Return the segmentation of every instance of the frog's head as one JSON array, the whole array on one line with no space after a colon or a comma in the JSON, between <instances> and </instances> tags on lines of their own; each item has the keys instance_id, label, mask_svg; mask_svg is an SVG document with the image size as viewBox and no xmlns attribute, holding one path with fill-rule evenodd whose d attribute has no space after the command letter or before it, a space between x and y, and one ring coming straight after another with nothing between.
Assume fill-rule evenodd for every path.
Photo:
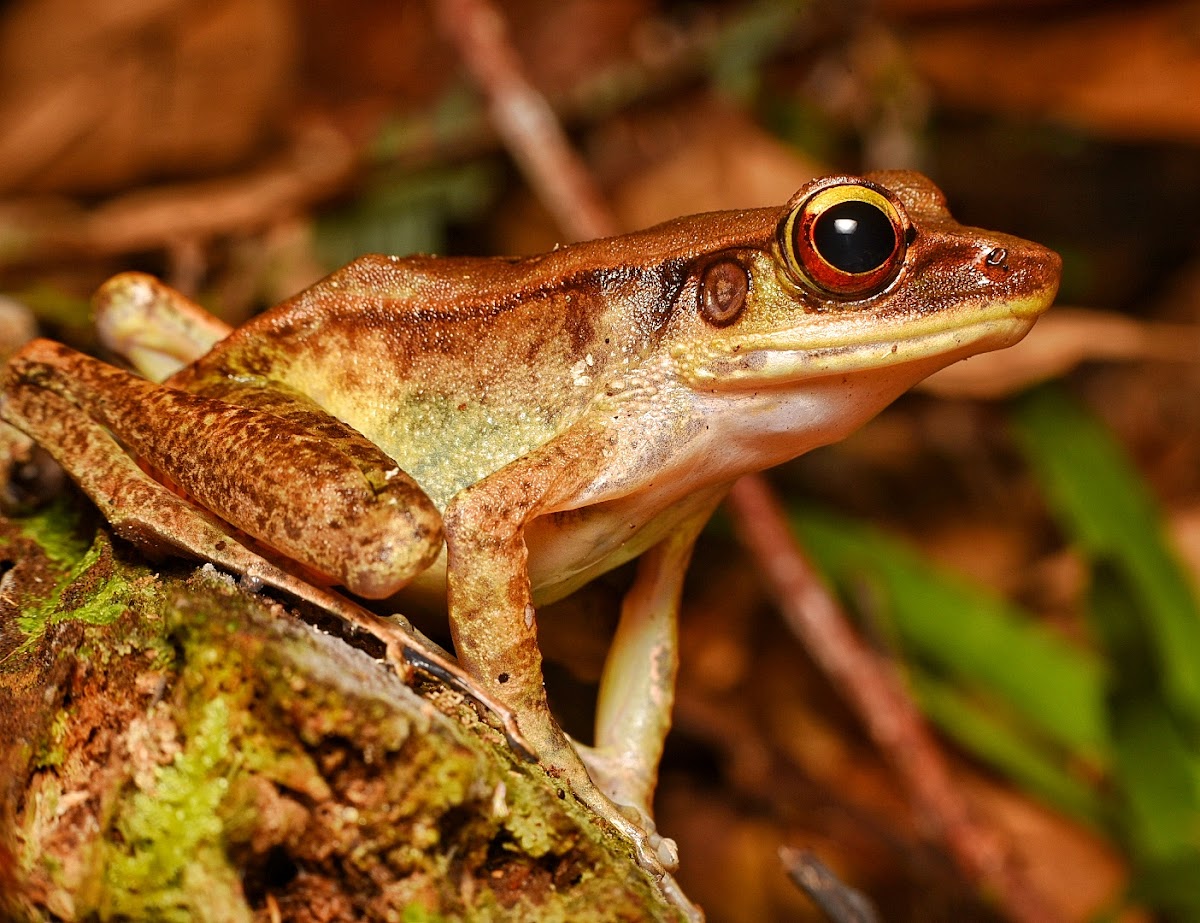
<instances>
[{"instance_id":1,"label":"frog's head","mask_svg":"<svg viewBox=\"0 0 1200 923\"><path fill-rule=\"evenodd\" d=\"M960 358L1017 342L1054 300L1062 264L1056 253L1025 240L960 225L949 215L943 195L925 176L896 170L857 177L823 177L803 187L785 207L770 245L716 252L696 273L696 308L688 330L674 340L672 356L677 372L697 390L715 390L786 386L812 378L893 371L900 389Z\"/></svg>"}]
</instances>

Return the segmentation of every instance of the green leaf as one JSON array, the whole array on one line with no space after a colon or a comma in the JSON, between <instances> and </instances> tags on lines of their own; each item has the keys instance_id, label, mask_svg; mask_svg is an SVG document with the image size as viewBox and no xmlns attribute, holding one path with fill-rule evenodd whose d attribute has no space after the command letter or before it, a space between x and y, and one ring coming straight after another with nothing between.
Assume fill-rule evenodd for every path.
<instances>
[{"instance_id":1,"label":"green leaf","mask_svg":"<svg viewBox=\"0 0 1200 923\"><path fill-rule=\"evenodd\" d=\"M1132 896L1175 920L1200 919L1200 739L1200 609L1189 576L1174 555L1156 502L1111 435L1058 388L1042 388L1021 399L1013 422L1030 462L1068 534L1085 556L1093 577L1087 602L1091 625L1110 666L1107 696L1113 751L1111 784L1118 812L1118 828L1136 869Z\"/></svg>"},{"instance_id":2,"label":"green leaf","mask_svg":"<svg viewBox=\"0 0 1200 923\"><path fill-rule=\"evenodd\" d=\"M1031 615L958 577L931 566L902 544L862 525L829 514L808 510L793 520L793 525L827 577L850 599L864 583L875 589L878 612L891 620L906 651L919 664L930 665L965 688L975 688L1004 703L1015 715L1054 743L1088 760L1104 762L1109 748L1103 704L1103 668L1094 654L1078 649L1037 622Z\"/></svg>"},{"instance_id":3,"label":"green leaf","mask_svg":"<svg viewBox=\"0 0 1200 923\"><path fill-rule=\"evenodd\" d=\"M1115 740L1114 771L1126 810L1126 835L1137 858L1157 862L1193 855L1200 861L1200 799L1195 768L1196 755L1185 736L1169 714L1153 703L1142 701L1116 703L1113 712L1112 732Z\"/></svg>"},{"instance_id":4,"label":"green leaf","mask_svg":"<svg viewBox=\"0 0 1200 923\"><path fill-rule=\"evenodd\" d=\"M1190 726L1200 728L1200 612L1191 582L1170 547L1157 504L1110 434L1058 389L1050 387L1035 390L1017 402L1013 422L1018 437L1061 522L1089 559L1108 561L1127 581L1151 639L1166 697Z\"/></svg>"},{"instance_id":5,"label":"green leaf","mask_svg":"<svg viewBox=\"0 0 1200 923\"><path fill-rule=\"evenodd\" d=\"M1136 876L1130 883L1129 899L1132 903L1151 906L1161 911L1161 915L1153 918L1171 921L1195 921L1200 919L1200 887L1196 887L1200 879L1200 855L1193 853L1176 860L1155 863L1138 868Z\"/></svg>"},{"instance_id":6,"label":"green leaf","mask_svg":"<svg viewBox=\"0 0 1200 923\"><path fill-rule=\"evenodd\" d=\"M1092 788L1063 768L1061 756L1047 747L1039 747L1018 729L1008 725L997 717L990 702L977 703L954 687L920 672L910 674L910 681L922 711L946 734L964 748L1011 778L1021 787L1094 827L1107 828L1111 823L1111 812Z\"/></svg>"},{"instance_id":7,"label":"green leaf","mask_svg":"<svg viewBox=\"0 0 1200 923\"><path fill-rule=\"evenodd\" d=\"M1138 870L1138 887L1142 901L1185 919L1195 919L1200 895L1193 893L1188 904L1188 891L1179 887L1188 874L1200 868L1200 754L1195 743L1161 695L1153 649L1136 598L1135 589L1119 567L1103 560L1095 562L1088 607L1098 638L1108 652L1111 665L1109 703L1114 752L1112 786L1119 812L1119 829Z\"/></svg>"}]
</instances>

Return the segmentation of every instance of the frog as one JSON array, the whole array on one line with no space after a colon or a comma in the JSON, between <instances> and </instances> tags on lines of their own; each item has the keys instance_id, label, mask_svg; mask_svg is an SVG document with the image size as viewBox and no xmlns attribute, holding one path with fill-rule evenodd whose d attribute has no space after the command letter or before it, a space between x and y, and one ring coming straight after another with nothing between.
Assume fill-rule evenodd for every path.
<instances>
[{"instance_id":1,"label":"frog","mask_svg":"<svg viewBox=\"0 0 1200 923\"><path fill-rule=\"evenodd\" d=\"M1018 342L1054 300L1062 270L1059 255L1033 242L958 224L936 184L918 172L884 171L814 178L781 206L706 213L526 257L364 256L234 330L152 276L124 272L103 285L94 300L100 338L133 369L102 362L48 339L34 340L8 361L0 394L0 416L44 448L98 507L117 535L149 550L203 561L322 608L380 640L396 669L425 671L465 693L499 724L513 747L630 844L633 857L659 881L672 882L677 850L653 825L652 800L671 715L678 662L678 615L684 575L698 534L734 481L848 436L921 379L956 361ZM550 712L537 637L539 611L610 570L637 559L600 683L593 744L571 740ZM380 616L365 601L394 599L401 590L445 599L453 656L398 615Z\"/></svg>"}]
</instances>

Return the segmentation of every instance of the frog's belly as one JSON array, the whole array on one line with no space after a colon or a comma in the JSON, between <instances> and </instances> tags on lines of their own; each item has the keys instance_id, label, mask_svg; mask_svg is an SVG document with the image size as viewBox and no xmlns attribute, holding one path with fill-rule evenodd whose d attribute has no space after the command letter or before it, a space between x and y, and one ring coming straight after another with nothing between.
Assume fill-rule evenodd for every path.
<instances>
[{"instance_id":1,"label":"frog's belly","mask_svg":"<svg viewBox=\"0 0 1200 923\"><path fill-rule=\"evenodd\" d=\"M666 507L650 504L642 497L631 497L539 518L526 530L530 555L529 571L536 603L547 603L564 597L599 575L636 557L659 542L682 524L698 517L707 518L713 507L729 488L724 484L695 491Z\"/></svg>"},{"instance_id":2,"label":"frog's belly","mask_svg":"<svg viewBox=\"0 0 1200 923\"><path fill-rule=\"evenodd\" d=\"M699 516L706 516L727 490L728 485L723 484L695 491L672 503L649 503L644 496L634 496L536 518L526 529L526 540L529 551L529 571L535 603L541 605L563 598L596 577L636 557L660 541L681 524ZM446 556L444 548L436 563L417 577L402 593L427 607L444 605L446 582Z\"/></svg>"}]
</instances>

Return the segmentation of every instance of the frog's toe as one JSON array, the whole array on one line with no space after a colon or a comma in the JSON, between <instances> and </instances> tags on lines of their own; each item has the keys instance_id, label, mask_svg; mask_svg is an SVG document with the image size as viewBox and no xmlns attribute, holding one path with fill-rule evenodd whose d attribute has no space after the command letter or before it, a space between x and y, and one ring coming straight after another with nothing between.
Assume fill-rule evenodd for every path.
<instances>
[{"instance_id":1,"label":"frog's toe","mask_svg":"<svg viewBox=\"0 0 1200 923\"><path fill-rule=\"evenodd\" d=\"M648 811L636 805L613 802L622 816L640 830L638 838L639 862L643 868L657 875L676 872L679 862L678 846L674 840L663 836L658 833L655 822Z\"/></svg>"},{"instance_id":2,"label":"frog's toe","mask_svg":"<svg viewBox=\"0 0 1200 923\"><path fill-rule=\"evenodd\" d=\"M656 857L666 871L672 873L678 870L679 862L678 846L675 840L653 833L648 839L655 851Z\"/></svg>"}]
</instances>

